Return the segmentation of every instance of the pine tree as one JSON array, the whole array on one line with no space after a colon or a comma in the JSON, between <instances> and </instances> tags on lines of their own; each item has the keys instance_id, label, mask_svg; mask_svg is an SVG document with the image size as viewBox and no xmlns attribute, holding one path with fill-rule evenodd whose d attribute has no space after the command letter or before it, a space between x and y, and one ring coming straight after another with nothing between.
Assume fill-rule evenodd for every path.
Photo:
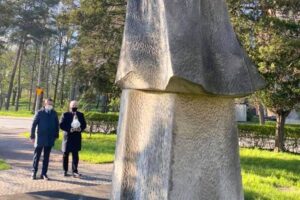
<instances>
[{"instance_id":1,"label":"pine tree","mask_svg":"<svg viewBox=\"0 0 300 200\"><path fill-rule=\"evenodd\" d=\"M266 107L276 114L277 120L275 138L275 151L284 151L284 131L285 119L291 111L300 101L300 10L300 1L296 0L228 0L229 7L232 17L232 21L239 39L265 79L267 86L256 94L261 100Z\"/></svg>"},{"instance_id":2,"label":"pine tree","mask_svg":"<svg viewBox=\"0 0 300 200\"><path fill-rule=\"evenodd\" d=\"M51 26L51 9L56 6L59 2L59 0L35 1L27 0L13 1L4 1L3 6L12 12L9 18L9 24L5 24L7 29L9 30L9 35L5 35L10 38L10 42L18 44L18 49L15 63L13 67L10 79L7 95L7 99L5 109L8 110L10 105L10 100L13 88L16 72L19 67L21 72L22 57L27 41L32 38L36 38L40 41L47 37L48 37L54 32L46 26ZM20 90L20 88L17 89Z\"/></svg>"},{"instance_id":3,"label":"pine tree","mask_svg":"<svg viewBox=\"0 0 300 200\"><path fill-rule=\"evenodd\" d=\"M122 0L113 0L109 1L105 0L82 0L80 3L80 7L72 9L69 13L70 22L79 29L76 47L71 50L72 70L72 75L78 84L79 82L85 94L85 97L89 97L96 99L94 90L97 93L109 93L118 94L119 90L114 85L116 70L118 62L123 32L125 17L126 1Z\"/></svg>"}]
</instances>

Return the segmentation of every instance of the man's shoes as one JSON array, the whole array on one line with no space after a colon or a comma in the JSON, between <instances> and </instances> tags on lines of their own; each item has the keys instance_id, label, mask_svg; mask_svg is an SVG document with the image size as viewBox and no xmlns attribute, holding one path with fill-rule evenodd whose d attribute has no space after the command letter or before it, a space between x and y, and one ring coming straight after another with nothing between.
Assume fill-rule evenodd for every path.
<instances>
[{"instance_id":1,"label":"man's shoes","mask_svg":"<svg viewBox=\"0 0 300 200\"><path fill-rule=\"evenodd\" d=\"M46 181L50 180L48 179L50 178L46 175L41 175L41 179L45 180Z\"/></svg>"},{"instance_id":2,"label":"man's shoes","mask_svg":"<svg viewBox=\"0 0 300 200\"><path fill-rule=\"evenodd\" d=\"M80 178L81 176L82 175L77 172L73 172L73 177L76 178Z\"/></svg>"},{"instance_id":3,"label":"man's shoes","mask_svg":"<svg viewBox=\"0 0 300 200\"><path fill-rule=\"evenodd\" d=\"M36 173L34 172L32 172L31 178L32 180L36 180Z\"/></svg>"}]
</instances>

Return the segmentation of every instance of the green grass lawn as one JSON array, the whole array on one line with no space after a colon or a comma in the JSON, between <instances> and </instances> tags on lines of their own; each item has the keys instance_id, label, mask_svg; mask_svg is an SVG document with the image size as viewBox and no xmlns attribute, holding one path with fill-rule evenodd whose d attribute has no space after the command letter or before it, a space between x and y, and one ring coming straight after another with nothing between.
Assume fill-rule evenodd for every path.
<instances>
[{"instance_id":1,"label":"green grass lawn","mask_svg":"<svg viewBox=\"0 0 300 200\"><path fill-rule=\"evenodd\" d=\"M94 134L90 137L89 134L85 133L81 136L83 137L82 144L82 150L79 152L80 160L86 161L92 163L98 164L103 163L109 163L113 162L114 158L116 135ZM60 137L56 142L55 145L54 149L60 150L62 141L61 138L62 133L61 132Z\"/></svg>"},{"instance_id":2,"label":"green grass lawn","mask_svg":"<svg viewBox=\"0 0 300 200\"><path fill-rule=\"evenodd\" d=\"M285 153L277 153L255 149L241 149L240 151L242 170L242 174L245 197L248 200L256 199L257 200L300 200L300 155L297 155Z\"/></svg>"},{"instance_id":3,"label":"green grass lawn","mask_svg":"<svg viewBox=\"0 0 300 200\"><path fill-rule=\"evenodd\" d=\"M255 149L248 149L242 148L240 151L241 158L243 185L246 200L300 200L300 155L297 155L285 153L276 153L268 151ZM90 137L86 132L83 136L82 150L80 153L80 159L92 163L105 163L112 162L114 158L114 154L116 135L95 134ZM61 138L55 143L55 149L60 149L61 145Z\"/></svg>"},{"instance_id":4,"label":"green grass lawn","mask_svg":"<svg viewBox=\"0 0 300 200\"><path fill-rule=\"evenodd\" d=\"M11 168L10 167L6 162L5 164L4 160L0 159L0 171L2 170L6 170Z\"/></svg>"},{"instance_id":5,"label":"green grass lawn","mask_svg":"<svg viewBox=\"0 0 300 200\"><path fill-rule=\"evenodd\" d=\"M28 97L25 97L24 95L24 97L20 99L19 106L19 111L15 111L15 106L11 105L10 106L8 111L5 111L4 104L1 111L0 109L0 116L17 117L33 117L33 113L32 115L31 111L28 111Z\"/></svg>"}]
</instances>

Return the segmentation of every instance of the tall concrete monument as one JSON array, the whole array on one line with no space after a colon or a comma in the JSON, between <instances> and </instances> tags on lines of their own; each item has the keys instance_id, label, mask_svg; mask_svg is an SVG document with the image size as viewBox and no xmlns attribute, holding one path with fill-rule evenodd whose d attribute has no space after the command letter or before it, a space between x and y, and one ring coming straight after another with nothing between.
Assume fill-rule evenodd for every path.
<instances>
[{"instance_id":1,"label":"tall concrete monument","mask_svg":"<svg viewBox=\"0 0 300 200\"><path fill-rule=\"evenodd\" d=\"M239 45L229 19L225 0L128 0L125 29L116 81L123 90L121 100L121 105L113 180L112 199L148 200L181 199L187 200L204 199L212 200L217 199L233 200L243 199L239 160L237 130L235 121L234 98L247 95L263 87L264 83L243 49Z\"/></svg>"}]
</instances>

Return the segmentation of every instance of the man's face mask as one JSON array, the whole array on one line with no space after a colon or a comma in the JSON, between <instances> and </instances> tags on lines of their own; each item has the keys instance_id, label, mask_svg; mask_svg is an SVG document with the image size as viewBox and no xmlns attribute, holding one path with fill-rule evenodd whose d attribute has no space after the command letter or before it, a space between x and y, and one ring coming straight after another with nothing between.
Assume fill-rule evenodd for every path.
<instances>
[{"instance_id":1,"label":"man's face mask","mask_svg":"<svg viewBox=\"0 0 300 200\"><path fill-rule=\"evenodd\" d=\"M72 110L72 112L76 112L78 108L77 107L73 107Z\"/></svg>"},{"instance_id":2,"label":"man's face mask","mask_svg":"<svg viewBox=\"0 0 300 200\"><path fill-rule=\"evenodd\" d=\"M50 111L51 109L52 111L53 107L52 105L47 105L46 104L45 109Z\"/></svg>"}]
</instances>

